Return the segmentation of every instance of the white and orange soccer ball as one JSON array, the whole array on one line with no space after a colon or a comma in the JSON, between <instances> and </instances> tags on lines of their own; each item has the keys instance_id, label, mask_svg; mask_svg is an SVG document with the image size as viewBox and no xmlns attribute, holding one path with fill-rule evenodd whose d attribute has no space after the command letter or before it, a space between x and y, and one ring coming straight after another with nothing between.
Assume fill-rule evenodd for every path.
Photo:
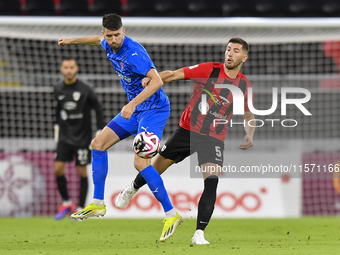
<instances>
[{"instance_id":1,"label":"white and orange soccer ball","mask_svg":"<svg viewBox=\"0 0 340 255\"><path fill-rule=\"evenodd\" d=\"M145 131L136 135L133 142L133 149L136 154L137 155L142 158L148 159L154 157L158 152L160 145L160 141L158 137L158 136L151 132Z\"/></svg>"}]
</instances>

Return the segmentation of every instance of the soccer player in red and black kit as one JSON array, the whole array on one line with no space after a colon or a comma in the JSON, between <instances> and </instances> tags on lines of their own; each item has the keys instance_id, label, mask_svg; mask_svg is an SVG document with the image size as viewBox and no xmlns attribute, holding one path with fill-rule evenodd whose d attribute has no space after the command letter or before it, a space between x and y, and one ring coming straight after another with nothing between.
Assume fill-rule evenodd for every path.
<instances>
[{"instance_id":1,"label":"soccer player in red and black kit","mask_svg":"<svg viewBox=\"0 0 340 255\"><path fill-rule=\"evenodd\" d=\"M56 221L64 218L68 213L72 213L75 209L75 205L69 198L67 187L67 181L64 174L65 163L72 161L75 156L76 160L76 167L80 180L79 204L76 212L84 208L88 187L87 170L85 166L91 162L91 155L90 144L92 139L91 118L91 109L95 109L96 115L97 134L104 126L102 108L94 92L90 86L78 79L76 75L79 69L75 59L70 58L64 58L60 69L64 76L64 80L57 84L54 88L54 97L57 102L56 113L55 138L57 145L54 168L58 189L63 201L55 217Z\"/></svg>"},{"instance_id":2,"label":"soccer player in red and black kit","mask_svg":"<svg viewBox=\"0 0 340 255\"><path fill-rule=\"evenodd\" d=\"M247 103L247 89L252 85L243 74L239 72L242 65L247 59L249 47L246 41L240 38L231 38L228 43L225 55L225 64L220 63L210 62L188 67L184 67L175 71L164 71L159 74L164 82L192 79L194 82L194 91L189 104L183 113L178 128L167 141L152 163L155 169L161 174L174 163L178 163L196 151L201 169L209 169L209 172L203 172L204 184L204 190L201 196L198 206L197 227L194 235L192 238L192 244L210 244L204 237L204 231L209 222L213 212L216 199L216 191L220 172L216 171L223 163L223 158L224 142L227 132L227 125L213 125L220 120L229 120L233 111L233 96L228 89L223 89L213 88L215 84L231 84L241 89L244 95L244 101L245 136L239 149L246 150L253 146L253 139L255 128L248 125L248 121L254 119L254 115L249 110ZM125 207L136 192L146 183L141 175L137 175L134 181L124 190L119 194L116 200L117 209ZM223 102L210 98L206 101L209 107L206 114L202 114L200 107L200 98L207 88L210 94L214 94L218 99L223 98ZM203 86L202 80L207 86Z\"/></svg>"}]
</instances>

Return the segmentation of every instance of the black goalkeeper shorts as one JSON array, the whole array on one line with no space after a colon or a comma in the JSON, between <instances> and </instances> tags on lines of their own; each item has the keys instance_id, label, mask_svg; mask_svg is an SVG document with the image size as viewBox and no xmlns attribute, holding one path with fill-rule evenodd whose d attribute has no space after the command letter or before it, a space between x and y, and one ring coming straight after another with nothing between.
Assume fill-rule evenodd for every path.
<instances>
[{"instance_id":1,"label":"black goalkeeper shorts","mask_svg":"<svg viewBox=\"0 0 340 255\"><path fill-rule=\"evenodd\" d=\"M75 161L76 166L82 166L91 163L92 158L91 151L89 148L89 144L88 146L78 146L70 145L64 142L58 141L57 146L55 157L55 161L67 162L71 162L74 158L75 157L76 159L76 163Z\"/></svg>"},{"instance_id":2,"label":"black goalkeeper shorts","mask_svg":"<svg viewBox=\"0 0 340 255\"><path fill-rule=\"evenodd\" d=\"M222 166L224 157L223 156L224 146L223 142L213 137L199 134L179 127L171 136L166 142L159 152L160 155L167 159L173 160L177 163L180 162L195 152L197 152L198 156L198 161L199 165L206 163L213 163Z\"/></svg>"}]
</instances>

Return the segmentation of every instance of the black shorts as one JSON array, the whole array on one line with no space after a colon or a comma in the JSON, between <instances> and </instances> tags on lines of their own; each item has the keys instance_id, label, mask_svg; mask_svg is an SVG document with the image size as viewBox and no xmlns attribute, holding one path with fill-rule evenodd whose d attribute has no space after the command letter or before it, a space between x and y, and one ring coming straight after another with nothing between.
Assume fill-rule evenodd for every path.
<instances>
[{"instance_id":1,"label":"black shorts","mask_svg":"<svg viewBox=\"0 0 340 255\"><path fill-rule=\"evenodd\" d=\"M199 165L206 163L212 163L217 164L221 166L223 165L223 159L224 143L217 139L210 136L201 135L197 133L179 127L166 142L159 152L160 155L167 159L173 160L177 163L183 160L195 152L197 152L198 156L198 161Z\"/></svg>"},{"instance_id":2,"label":"black shorts","mask_svg":"<svg viewBox=\"0 0 340 255\"><path fill-rule=\"evenodd\" d=\"M91 150L89 149L89 145L87 146L75 146L59 141L57 144L56 154L55 157L55 161L67 162L71 162L75 156L76 160L76 166L81 166L86 165L90 163L92 158L91 155Z\"/></svg>"}]
</instances>

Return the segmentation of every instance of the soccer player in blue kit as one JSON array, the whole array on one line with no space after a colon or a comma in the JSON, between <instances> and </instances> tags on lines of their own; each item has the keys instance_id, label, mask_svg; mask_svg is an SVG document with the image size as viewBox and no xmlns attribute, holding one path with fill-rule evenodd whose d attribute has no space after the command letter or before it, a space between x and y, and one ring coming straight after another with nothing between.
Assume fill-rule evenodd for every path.
<instances>
[{"instance_id":1,"label":"soccer player in blue kit","mask_svg":"<svg viewBox=\"0 0 340 255\"><path fill-rule=\"evenodd\" d=\"M104 216L106 212L106 208L104 202L104 191L105 181L108 170L108 161L107 150L115 144L131 135L135 135L147 129L147 131L155 133L161 139L164 128L170 113L170 104L167 96L162 88L163 83L153 63L144 47L135 41L125 35L125 30L122 25L121 17L116 14L107 14L103 16L102 23L103 28L101 37L96 35L79 38L62 38L57 42L60 46L80 44L96 46L101 46L106 50L107 56L111 62L116 72L121 79L121 83L128 96L129 103L123 107L120 113L113 118L96 138L91 142L93 160L92 165L93 173L94 191L93 202L79 212L71 215L72 218L81 220L90 217ZM161 177L151 164L151 160L141 158L135 155L134 162L135 167L141 174L146 181L157 200L161 202L165 212L165 217L163 230L160 239L162 241L167 240L175 231L182 221L182 217L176 212L171 203L165 188ZM149 86L144 89L141 82L145 76L151 79Z\"/></svg>"}]
</instances>

